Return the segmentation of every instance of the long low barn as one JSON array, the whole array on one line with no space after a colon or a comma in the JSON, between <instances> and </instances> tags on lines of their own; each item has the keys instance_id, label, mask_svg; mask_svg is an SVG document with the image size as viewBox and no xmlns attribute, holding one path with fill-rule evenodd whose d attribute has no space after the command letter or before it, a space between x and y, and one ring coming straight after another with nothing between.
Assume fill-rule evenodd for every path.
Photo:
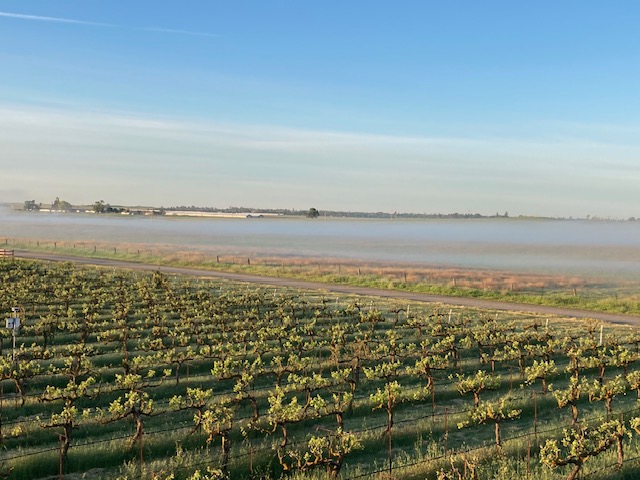
<instances>
[{"instance_id":1,"label":"long low barn","mask_svg":"<svg viewBox=\"0 0 640 480\"><path fill-rule=\"evenodd\" d=\"M275 217L281 216L280 214L274 213L253 212L249 213L234 213L214 212L192 211L166 211L165 216L179 216L202 217L231 218L252 218Z\"/></svg>"}]
</instances>

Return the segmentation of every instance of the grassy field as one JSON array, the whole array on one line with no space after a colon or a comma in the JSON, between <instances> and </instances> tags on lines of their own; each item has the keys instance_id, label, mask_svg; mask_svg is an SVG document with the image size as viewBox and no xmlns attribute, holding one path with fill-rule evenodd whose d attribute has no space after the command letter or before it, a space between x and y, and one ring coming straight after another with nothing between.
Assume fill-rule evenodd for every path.
<instances>
[{"instance_id":1,"label":"grassy field","mask_svg":"<svg viewBox=\"0 0 640 480\"><path fill-rule=\"evenodd\" d=\"M330 297L318 291L295 291L126 271L14 260L0 262L0 310L8 316L15 305L22 323L14 348L10 329L1 330L0 435L4 448L0 457L0 474L9 478L76 478L282 478L541 478L565 478L575 466L568 461L577 457L584 478L638 478L640 449L636 432L640 332L636 328L604 325L595 322L404 303L365 297ZM624 460L618 465L618 447L623 448ZM572 410L578 411L578 423L572 422ZM565 438L573 453L559 441Z\"/></svg>"},{"instance_id":2,"label":"grassy field","mask_svg":"<svg viewBox=\"0 0 640 480\"><path fill-rule=\"evenodd\" d=\"M209 251L176 250L175 247L143 244L122 244L55 242L15 239L7 242L6 247L42 252L65 254L86 257L126 260L166 266L178 266L290 278L295 278L320 282L462 297L469 297L627 314L640 314L640 282L627 278L609 278L581 277L556 273L538 274L476 269L406 265L374 264L340 259L324 259L320 260L296 257L271 257L249 256L244 252L222 255L217 255Z\"/></svg>"}]
</instances>

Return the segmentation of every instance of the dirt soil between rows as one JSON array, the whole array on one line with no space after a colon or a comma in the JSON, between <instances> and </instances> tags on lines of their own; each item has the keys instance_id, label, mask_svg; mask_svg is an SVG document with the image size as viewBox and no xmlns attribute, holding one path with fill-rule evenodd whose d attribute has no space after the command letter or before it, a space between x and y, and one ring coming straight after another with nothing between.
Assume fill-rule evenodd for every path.
<instances>
[{"instance_id":1,"label":"dirt soil between rows","mask_svg":"<svg viewBox=\"0 0 640 480\"><path fill-rule=\"evenodd\" d=\"M159 271L164 273L198 277L223 279L232 281L298 289L315 290L337 293L368 296L470 307L480 309L520 312L571 318L589 318L617 324L640 325L640 317L631 315L590 311L558 307L470 298L428 294L342 285L283 278L190 268L163 266L118 260L80 257L65 255L21 251L15 250L15 257L19 258L59 262L67 262L104 267L149 271Z\"/></svg>"}]
</instances>

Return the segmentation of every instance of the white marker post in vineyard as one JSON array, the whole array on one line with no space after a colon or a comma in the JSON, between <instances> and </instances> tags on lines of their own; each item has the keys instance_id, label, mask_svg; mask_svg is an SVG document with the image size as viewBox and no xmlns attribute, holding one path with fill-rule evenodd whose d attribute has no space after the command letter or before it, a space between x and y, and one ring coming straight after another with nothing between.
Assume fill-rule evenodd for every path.
<instances>
[{"instance_id":1,"label":"white marker post in vineyard","mask_svg":"<svg viewBox=\"0 0 640 480\"><path fill-rule=\"evenodd\" d=\"M12 330L12 362L15 367L15 356L16 336L20 328L21 324L21 317L20 319L21 308L17 306L11 307L12 316L6 319L5 328Z\"/></svg>"}]
</instances>

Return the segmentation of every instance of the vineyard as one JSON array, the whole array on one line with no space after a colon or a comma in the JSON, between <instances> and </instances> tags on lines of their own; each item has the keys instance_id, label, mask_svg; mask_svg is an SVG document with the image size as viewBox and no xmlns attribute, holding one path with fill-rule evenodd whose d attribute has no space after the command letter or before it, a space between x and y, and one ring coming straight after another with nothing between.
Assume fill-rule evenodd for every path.
<instances>
[{"instance_id":1,"label":"vineyard","mask_svg":"<svg viewBox=\"0 0 640 480\"><path fill-rule=\"evenodd\" d=\"M640 330L588 321L537 317L521 313L491 312L359 297L337 297L315 291L295 291L149 273L17 260L0 260L0 311L10 320L0 334L0 478L236 479L319 478L475 479L637 478L640 471Z\"/></svg>"}]
</instances>

